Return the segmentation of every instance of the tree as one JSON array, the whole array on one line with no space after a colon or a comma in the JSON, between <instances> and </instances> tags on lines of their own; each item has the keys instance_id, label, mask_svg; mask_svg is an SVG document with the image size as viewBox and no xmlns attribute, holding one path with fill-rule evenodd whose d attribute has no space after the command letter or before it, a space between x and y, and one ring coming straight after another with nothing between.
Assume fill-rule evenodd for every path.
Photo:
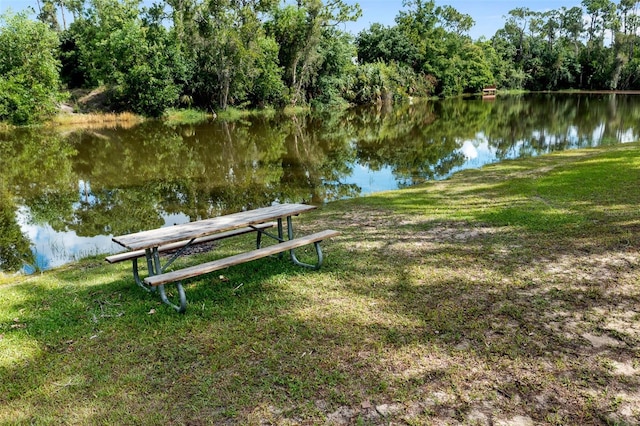
<instances>
[{"instance_id":1,"label":"tree","mask_svg":"<svg viewBox=\"0 0 640 426\"><path fill-rule=\"evenodd\" d=\"M26 14L8 15L0 15L0 120L7 120L15 124L27 124L43 120L51 116L56 112L58 103L64 99L64 94L60 88L60 81L58 72L60 64L56 57L56 49L59 43L57 35L44 23L29 20Z\"/></svg>"},{"instance_id":2,"label":"tree","mask_svg":"<svg viewBox=\"0 0 640 426\"><path fill-rule=\"evenodd\" d=\"M284 75L285 83L289 89L290 104L294 105L307 102L309 94L313 92L312 86L318 75L323 59L321 52L323 38L332 33L324 31L340 23L355 20L362 14L359 5L348 5L342 0L330 0L325 4L320 0L299 0L296 5L289 5L283 8L277 8L273 10L271 19L266 24L267 33L275 38L280 47L279 58L280 65L284 67Z\"/></svg>"},{"instance_id":3,"label":"tree","mask_svg":"<svg viewBox=\"0 0 640 426\"><path fill-rule=\"evenodd\" d=\"M574 49L574 53L577 55L581 46L580 39L584 30L583 25L583 10L579 7L575 7L568 9L562 7L560 14L560 32L568 44L572 45Z\"/></svg>"},{"instance_id":4,"label":"tree","mask_svg":"<svg viewBox=\"0 0 640 426\"><path fill-rule=\"evenodd\" d=\"M260 37L256 42L259 50L262 54L257 57L255 64L258 74L255 78L249 92L248 97L252 104L258 106L272 105L277 106L281 106L285 103L284 94L286 88L282 79L282 70L278 63L278 46L275 40L271 37Z\"/></svg>"},{"instance_id":5,"label":"tree","mask_svg":"<svg viewBox=\"0 0 640 426\"><path fill-rule=\"evenodd\" d=\"M615 6L611 0L583 0L582 4L589 16L587 32L588 36L585 48L580 51L580 63L582 71L582 86L591 89L615 89L617 85L617 78L612 78L616 67L616 59L613 52L609 47L605 45L606 31L617 27L615 15Z\"/></svg>"},{"instance_id":6,"label":"tree","mask_svg":"<svg viewBox=\"0 0 640 426\"><path fill-rule=\"evenodd\" d=\"M510 16L505 24L504 30L513 44L516 48L514 60L517 63L522 63L525 59L525 57L528 53L525 35L527 27L529 23L529 18L533 13L527 8L517 8L508 12Z\"/></svg>"},{"instance_id":7,"label":"tree","mask_svg":"<svg viewBox=\"0 0 640 426\"><path fill-rule=\"evenodd\" d=\"M459 36L461 36L468 32L474 25L474 21L471 16L461 13L454 8L447 5L436 9L436 12L440 17L443 27Z\"/></svg>"},{"instance_id":8,"label":"tree","mask_svg":"<svg viewBox=\"0 0 640 426\"><path fill-rule=\"evenodd\" d=\"M387 62L392 61L408 66L414 69L420 69L422 60L418 47L414 44L406 37L398 26L384 26L378 23L374 23L367 29L360 32L356 38L357 56L360 64L371 63L380 60Z\"/></svg>"},{"instance_id":9,"label":"tree","mask_svg":"<svg viewBox=\"0 0 640 426\"><path fill-rule=\"evenodd\" d=\"M614 29L617 25L615 15L615 4L610 0L582 0L582 4L585 8L590 17L588 30L589 42L603 43L605 36L606 29Z\"/></svg>"},{"instance_id":10,"label":"tree","mask_svg":"<svg viewBox=\"0 0 640 426\"><path fill-rule=\"evenodd\" d=\"M276 0L227 0L198 2L194 0L167 0L173 25L172 32L188 70L185 80L185 95L198 106L209 109L225 109L231 105L263 105L267 102L281 103L283 89L277 59L278 47L273 38L266 34L260 17L275 5Z\"/></svg>"},{"instance_id":11,"label":"tree","mask_svg":"<svg viewBox=\"0 0 640 426\"><path fill-rule=\"evenodd\" d=\"M181 69L181 63L174 44L163 26L154 20L153 14L149 14L146 21L141 18L139 8L139 0L125 0L121 2L108 0L92 0L90 8L86 10L83 16L76 19L65 36L65 66L66 81L83 81L90 86L105 85L112 89L114 107L149 116L160 116L166 108L177 102L179 91L175 76ZM74 72L74 65L81 66L83 78Z\"/></svg>"},{"instance_id":12,"label":"tree","mask_svg":"<svg viewBox=\"0 0 640 426\"><path fill-rule=\"evenodd\" d=\"M42 6L39 8L39 12L37 18L42 22L48 24L51 29L57 32L61 31L60 30L60 26L58 22L57 15L57 10L55 5L53 1L49 0L44 0Z\"/></svg>"},{"instance_id":13,"label":"tree","mask_svg":"<svg viewBox=\"0 0 640 426\"><path fill-rule=\"evenodd\" d=\"M492 39L492 43L496 51L508 66L504 65L513 78L503 78L503 84L507 87L519 87L531 90L553 90L582 87L586 79L592 86L597 79L597 86L604 84L603 75L610 75L609 59L599 64L605 56L593 55L602 45L597 43L598 37L590 43L591 49L586 52L581 40L584 30L583 13L582 8L575 7L570 9L551 10L541 13L532 11L526 8L518 8L511 11L504 27L498 31ZM593 67L598 67L597 73Z\"/></svg>"},{"instance_id":14,"label":"tree","mask_svg":"<svg viewBox=\"0 0 640 426\"><path fill-rule=\"evenodd\" d=\"M485 56L482 47L474 44L470 37L466 34L475 21L469 16L459 12L451 6L438 7L433 0L405 0L404 4L408 9L399 13L395 20L400 32L410 43L416 47L420 61L420 67L417 72L435 77L437 83L436 92L442 95L456 95L466 92L477 92L484 86L495 82L491 69L491 65Z\"/></svg>"},{"instance_id":15,"label":"tree","mask_svg":"<svg viewBox=\"0 0 640 426\"><path fill-rule=\"evenodd\" d=\"M350 77L355 73L356 67L353 62L356 52L353 43L353 36L334 27L329 27L324 30L319 49L319 54L321 57L321 64L317 72L318 76L314 85L311 95L313 102L322 105L334 105L344 103L345 101L344 97L349 88Z\"/></svg>"}]
</instances>

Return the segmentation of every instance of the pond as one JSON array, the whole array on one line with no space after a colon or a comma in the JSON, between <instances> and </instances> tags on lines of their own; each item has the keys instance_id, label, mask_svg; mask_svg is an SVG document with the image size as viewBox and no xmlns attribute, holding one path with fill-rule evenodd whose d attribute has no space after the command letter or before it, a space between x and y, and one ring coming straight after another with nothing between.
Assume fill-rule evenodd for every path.
<instances>
[{"instance_id":1,"label":"pond","mask_svg":"<svg viewBox=\"0 0 640 426\"><path fill-rule=\"evenodd\" d=\"M112 236L200 219L281 202L299 202L317 204L444 179L458 171L508 159L534 156L555 151L621 143L640 140L640 96L617 94L532 94L500 97L490 101L472 98L424 102L387 107L359 108L338 113L303 116L252 117L233 122L218 120L195 125L171 125L153 120L128 128L87 128L76 132L36 127L0 133L0 269L7 271L21 269L27 273L51 268L91 255L121 251L111 240Z\"/></svg>"}]
</instances>

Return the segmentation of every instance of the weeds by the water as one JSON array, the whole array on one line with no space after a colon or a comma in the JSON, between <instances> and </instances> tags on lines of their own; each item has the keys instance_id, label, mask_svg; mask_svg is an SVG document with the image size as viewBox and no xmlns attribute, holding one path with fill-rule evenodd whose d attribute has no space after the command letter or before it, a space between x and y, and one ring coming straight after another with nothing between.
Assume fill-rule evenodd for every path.
<instances>
[{"instance_id":1,"label":"weeds by the water","mask_svg":"<svg viewBox=\"0 0 640 426\"><path fill-rule=\"evenodd\" d=\"M188 108L190 109L173 109L168 111L164 114L163 118L166 124L170 125L181 124L195 124L208 121L214 118L216 115L199 110Z\"/></svg>"},{"instance_id":2,"label":"weeds by the water","mask_svg":"<svg viewBox=\"0 0 640 426\"><path fill-rule=\"evenodd\" d=\"M309 107L305 106L289 106L291 105L287 106L283 109L283 114L291 116L298 115L306 114L310 112L310 111Z\"/></svg>"},{"instance_id":3,"label":"weeds by the water","mask_svg":"<svg viewBox=\"0 0 640 426\"><path fill-rule=\"evenodd\" d=\"M246 110L230 107L222 111L218 112L218 119L226 121L235 121L240 120L247 117L255 116L259 116L270 117L276 114L276 110L272 108L256 109L250 110Z\"/></svg>"},{"instance_id":4,"label":"weeds by the water","mask_svg":"<svg viewBox=\"0 0 640 426\"><path fill-rule=\"evenodd\" d=\"M640 220L637 209L640 199L640 145L634 144L615 148L575 151L496 165L416 188L333 203L296 220L300 234L329 227L342 231L341 237L323 243L326 262L320 271L303 270L277 259L262 259L186 283L190 305L185 315L179 315L133 284L129 265L105 265L99 257L26 279L24 283L0 288L0 423L147 424L638 424L640 420ZM184 263L226 255L253 244L250 238L222 242L212 254L196 254Z\"/></svg>"}]
</instances>

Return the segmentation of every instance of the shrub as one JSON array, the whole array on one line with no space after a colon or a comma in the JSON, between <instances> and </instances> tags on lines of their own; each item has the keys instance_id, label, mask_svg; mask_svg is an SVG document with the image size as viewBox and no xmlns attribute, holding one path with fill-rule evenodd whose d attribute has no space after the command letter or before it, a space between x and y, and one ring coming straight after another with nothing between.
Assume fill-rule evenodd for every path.
<instances>
[{"instance_id":1,"label":"shrub","mask_svg":"<svg viewBox=\"0 0 640 426\"><path fill-rule=\"evenodd\" d=\"M56 112L58 103L64 99L64 94L60 91L59 62L56 58L56 51L59 41L57 35L43 23L29 20L25 14L10 14L0 16L0 119L19 125L41 121L51 116Z\"/></svg>"}]
</instances>

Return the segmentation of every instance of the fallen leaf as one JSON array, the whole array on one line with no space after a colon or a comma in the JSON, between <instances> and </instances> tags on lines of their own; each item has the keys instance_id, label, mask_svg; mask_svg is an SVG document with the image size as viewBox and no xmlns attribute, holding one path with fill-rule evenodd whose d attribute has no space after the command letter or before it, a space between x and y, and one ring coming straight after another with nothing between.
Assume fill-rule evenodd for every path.
<instances>
[{"instance_id":1,"label":"fallen leaf","mask_svg":"<svg viewBox=\"0 0 640 426\"><path fill-rule=\"evenodd\" d=\"M155 309L151 309L148 313L148 315L151 315L156 313L156 310Z\"/></svg>"}]
</instances>

